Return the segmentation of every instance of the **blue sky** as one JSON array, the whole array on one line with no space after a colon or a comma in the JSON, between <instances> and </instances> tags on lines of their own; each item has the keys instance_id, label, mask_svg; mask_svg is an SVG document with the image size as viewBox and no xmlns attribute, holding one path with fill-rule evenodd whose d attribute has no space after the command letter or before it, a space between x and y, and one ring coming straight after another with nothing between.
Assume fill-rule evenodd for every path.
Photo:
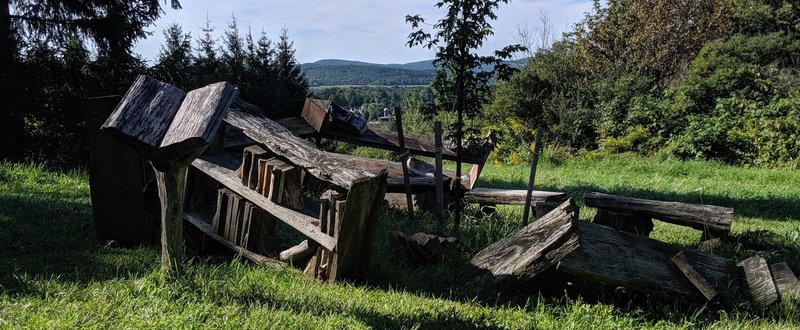
<instances>
[{"instance_id":1,"label":"blue sky","mask_svg":"<svg viewBox=\"0 0 800 330\"><path fill-rule=\"evenodd\" d=\"M302 63L331 58L345 59L379 63L405 63L433 58L432 51L421 48L408 48L405 44L411 28L405 21L405 14L422 14L430 23L442 17L443 11L434 7L436 0L406 0L402 1L350 0L328 1L316 0L182 0L182 10L165 9L165 13L150 29L154 34L136 45L135 51L152 60L158 52L163 36L161 31L171 23L178 23L196 39L201 35L200 26L204 25L208 16L219 35L234 14L243 29L249 25L256 36L263 28L272 40L277 40L281 29L285 26L294 44L298 60ZM537 26L540 10L547 13L558 35L580 20L585 12L590 10L592 2L588 0L558 1L554 0L513 0L497 10L498 20L493 22L495 35L485 43L485 52L518 42L517 26Z\"/></svg>"}]
</instances>

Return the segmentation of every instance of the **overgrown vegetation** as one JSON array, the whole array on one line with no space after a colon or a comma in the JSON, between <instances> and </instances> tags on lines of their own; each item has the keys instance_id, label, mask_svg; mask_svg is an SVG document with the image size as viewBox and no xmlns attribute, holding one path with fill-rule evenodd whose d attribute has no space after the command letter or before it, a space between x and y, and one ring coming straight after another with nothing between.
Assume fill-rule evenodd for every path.
<instances>
[{"instance_id":1,"label":"overgrown vegetation","mask_svg":"<svg viewBox=\"0 0 800 330\"><path fill-rule=\"evenodd\" d=\"M521 207L500 207L492 217L475 216L475 209L469 209L461 230L462 246L449 252L443 264L421 268L408 268L391 253L385 231L401 229L408 234L418 231L436 232L432 216L421 212L414 225L407 225L404 211L386 209L379 223L372 263L363 283L322 284L309 280L292 270L279 271L257 266L226 256L196 256L186 266L186 276L164 285L159 278L159 246L121 248L112 243L100 244L95 241L86 172L54 172L41 166L1 163L0 172L0 328L151 327L197 327L344 328L493 328L524 329L713 328L794 328L800 325L797 303L784 303L761 311L743 307L722 312L713 306L686 306L677 303L600 291L584 292L556 287L542 295L526 290L496 294L465 283L456 275L460 265L478 250L520 227ZM627 195L734 207L736 211L731 239L713 249L714 253L739 260L759 253L771 261L786 261L796 273L800 270L800 226L797 221L800 191L798 172L735 167L712 162L666 160L628 155L616 155L590 159L559 155L545 151L536 185L543 189L567 191L580 202L584 192L597 190ZM524 186L528 166L487 165L480 183L488 187L517 188ZM700 232L682 227L658 222L652 236L659 240L691 247L696 246ZM591 208L581 208L581 219L593 217Z\"/></svg>"}]
</instances>

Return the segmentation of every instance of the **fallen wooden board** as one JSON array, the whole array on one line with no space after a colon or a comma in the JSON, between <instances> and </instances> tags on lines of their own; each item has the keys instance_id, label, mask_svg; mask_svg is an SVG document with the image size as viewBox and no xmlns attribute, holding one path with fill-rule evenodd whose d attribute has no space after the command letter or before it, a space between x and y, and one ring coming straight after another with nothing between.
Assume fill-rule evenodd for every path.
<instances>
[{"instance_id":1,"label":"fallen wooden board","mask_svg":"<svg viewBox=\"0 0 800 330\"><path fill-rule=\"evenodd\" d=\"M778 290L773 279L770 269L765 259L759 256L754 256L740 262L738 266L742 268L748 283L753 300L758 304L764 306L769 306L779 300Z\"/></svg>"},{"instance_id":2,"label":"fallen wooden board","mask_svg":"<svg viewBox=\"0 0 800 330\"><path fill-rule=\"evenodd\" d=\"M697 271L690 263L685 254L682 251L672 257L672 262L703 295L708 301L712 300L718 295L718 291L701 275Z\"/></svg>"},{"instance_id":3,"label":"fallen wooden board","mask_svg":"<svg viewBox=\"0 0 800 330\"><path fill-rule=\"evenodd\" d=\"M336 154L319 150L313 144L294 135L285 128L265 117L248 113L261 110L253 105L238 99L232 104L225 118L226 123L241 128L247 136L263 144L271 151L286 158L295 165L303 167L312 175L320 179L334 184L345 189L350 189L353 182L360 179L374 177L375 175L348 162Z\"/></svg>"},{"instance_id":4,"label":"fallen wooden board","mask_svg":"<svg viewBox=\"0 0 800 330\"><path fill-rule=\"evenodd\" d=\"M780 299L783 299L787 297L800 297L800 288L798 285L798 280L786 262L781 262L779 263L775 263L770 265L772 276L779 294Z\"/></svg>"},{"instance_id":5,"label":"fallen wooden board","mask_svg":"<svg viewBox=\"0 0 800 330\"><path fill-rule=\"evenodd\" d=\"M468 203L491 204L503 204L524 205L527 192L526 190L512 190L488 188L476 188L465 193L464 198L464 202ZM562 192L533 191L532 198L532 203L543 202L561 202L567 199L568 195Z\"/></svg>"},{"instance_id":6,"label":"fallen wooden board","mask_svg":"<svg viewBox=\"0 0 800 330\"><path fill-rule=\"evenodd\" d=\"M278 268L282 268L286 266L286 264L278 260L267 257L250 251L234 244L216 233L213 228L211 228L206 220L208 216L204 214L200 211L195 210L184 212L184 219L196 227L211 238L237 253L254 262L260 265Z\"/></svg>"},{"instance_id":7,"label":"fallen wooden board","mask_svg":"<svg viewBox=\"0 0 800 330\"><path fill-rule=\"evenodd\" d=\"M242 184L235 175L234 170L239 167L237 158L232 155L225 153L220 153L215 155L203 156L195 160L192 165L218 181L229 189L237 193L279 219L304 235L310 238L329 251L333 251L336 246L336 240L332 237L321 232L318 227L313 225L316 219L274 203L254 190L250 189Z\"/></svg>"},{"instance_id":8,"label":"fallen wooden board","mask_svg":"<svg viewBox=\"0 0 800 330\"><path fill-rule=\"evenodd\" d=\"M680 225L686 226L707 232L713 236L729 233L733 219L733 208L710 205L702 205L642 199L592 192L586 194L584 199L587 206L636 215L641 215Z\"/></svg>"}]
</instances>

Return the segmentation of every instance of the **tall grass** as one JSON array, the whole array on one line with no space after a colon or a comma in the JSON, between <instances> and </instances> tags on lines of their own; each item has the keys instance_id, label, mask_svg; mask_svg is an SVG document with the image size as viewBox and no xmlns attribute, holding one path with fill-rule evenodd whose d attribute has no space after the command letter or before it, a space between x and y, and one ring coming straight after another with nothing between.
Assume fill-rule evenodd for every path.
<instances>
[{"instance_id":1,"label":"tall grass","mask_svg":"<svg viewBox=\"0 0 800 330\"><path fill-rule=\"evenodd\" d=\"M459 267L481 248L520 228L521 207L499 207L494 215L484 217L474 206L468 209L460 231L461 244L449 250L443 263L424 267L410 267L392 253L387 240L387 230L452 234L451 226L441 232L429 214L419 213L415 223L408 223L402 210L386 209L380 220L372 260L363 282L323 284L307 279L294 270L274 270L219 256L196 256L187 263L186 275L164 285L158 280L158 247L121 248L111 244L98 244L94 238L87 175L79 171L64 173L50 171L41 166L2 163L0 171L0 328L242 328L411 328L608 329L631 328L796 328L800 323L796 302L787 302L765 309L738 308L725 311L713 306L690 306L646 298L633 299L615 294L588 297L569 288L553 287L543 295L529 290L484 290L458 277ZM733 167L709 162L683 162L622 155L597 159L573 158L544 158L537 177L537 189L567 191L582 205L583 193L594 190L639 197L730 206L736 209L732 238L713 248L712 252L739 260L758 253L771 261L785 261L800 274L800 227L797 223L800 205L800 172ZM482 175L481 186L521 188L526 184L528 168L524 166L487 166ZM695 230L658 222L652 238L694 248L700 236ZM593 210L582 206L581 218L588 221L593 215Z\"/></svg>"}]
</instances>

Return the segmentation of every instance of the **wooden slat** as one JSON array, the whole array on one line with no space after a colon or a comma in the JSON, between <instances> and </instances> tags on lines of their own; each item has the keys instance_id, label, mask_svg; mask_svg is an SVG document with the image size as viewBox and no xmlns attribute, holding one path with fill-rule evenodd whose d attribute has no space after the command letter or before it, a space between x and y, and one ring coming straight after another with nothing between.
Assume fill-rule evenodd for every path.
<instances>
[{"instance_id":1,"label":"wooden slat","mask_svg":"<svg viewBox=\"0 0 800 330\"><path fill-rule=\"evenodd\" d=\"M672 257L672 262L703 295L708 301L712 300L718 295L718 291L701 275L694 268L689 262L686 255L682 251Z\"/></svg>"},{"instance_id":2,"label":"wooden slat","mask_svg":"<svg viewBox=\"0 0 800 330\"><path fill-rule=\"evenodd\" d=\"M207 222L206 215L199 211L192 210L184 213L184 219L196 227L210 237L228 248L250 260L260 265L278 268L282 268L286 266L286 264L277 260L258 254L238 246L214 232L213 228L210 227Z\"/></svg>"},{"instance_id":3,"label":"wooden slat","mask_svg":"<svg viewBox=\"0 0 800 330\"><path fill-rule=\"evenodd\" d=\"M265 117L248 113L243 110L254 106L238 99L231 107L226 116L225 121L232 125L243 129L246 135L263 144L271 151L286 158L295 165L303 167L312 175L322 180L330 182L345 189L350 189L353 182L364 178L374 177L375 175L348 162L335 154L319 150L311 143L292 134L288 130Z\"/></svg>"},{"instance_id":4,"label":"wooden slat","mask_svg":"<svg viewBox=\"0 0 800 330\"><path fill-rule=\"evenodd\" d=\"M782 262L776 263L770 265L772 276L781 299L788 297L800 297L798 290L798 280L786 262Z\"/></svg>"},{"instance_id":5,"label":"wooden slat","mask_svg":"<svg viewBox=\"0 0 800 330\"><path fill-rule=\"evenodd\" d=\"M304 235L318 243L327 250L331 251L336 248L336 240L331 236L321 233L318 227L312 224L316 219L276 204L255 191L243 186L239 180L238 181L233 171L238 167L236 158L229 154L219 153L219 154L201 157L195 160L192 165L218 181L229 189L237 193L279 219Z\"/></svg>"},{"instance_id":6,"label":"wooden slat","mask_svg":"<svg viewBox=\"0 0 800 330\"><path fill-rule=\"evenodd\" d=\"M280 252L279 257L281 261L287 262L298 259L302 259L307 257L315 253L317 249L316 244L310 243L306 239L299 244L295 246Z\"/></svg>"},{"instance_id":7,"label":"wooden slat","mask_svg":"<svg viewBox=\"0 0 800 330\"><path fill-rule=\"evenodd\" d=\"M464 200L467 203L492 204L504 204L523 205L525 201L527 190L513 190L486 188L476 188L465 193ZM560 192L537 191L532 191L532 203L543 202L560 202L565 200L569 197L566 193Z\"/></svg>"},{"instance_id":8,"label":"wooden slat","mask_svg":"<svg viewBox=\"0 0 800 330\"><path fill-rule=\"evenodd\" d=\"M295 135L301 137L309 137L315 135L316 131L303 118L299 117L290 117L288 118L276 119L275 122L284 127Z\"/></svg>"}]
</instances>

